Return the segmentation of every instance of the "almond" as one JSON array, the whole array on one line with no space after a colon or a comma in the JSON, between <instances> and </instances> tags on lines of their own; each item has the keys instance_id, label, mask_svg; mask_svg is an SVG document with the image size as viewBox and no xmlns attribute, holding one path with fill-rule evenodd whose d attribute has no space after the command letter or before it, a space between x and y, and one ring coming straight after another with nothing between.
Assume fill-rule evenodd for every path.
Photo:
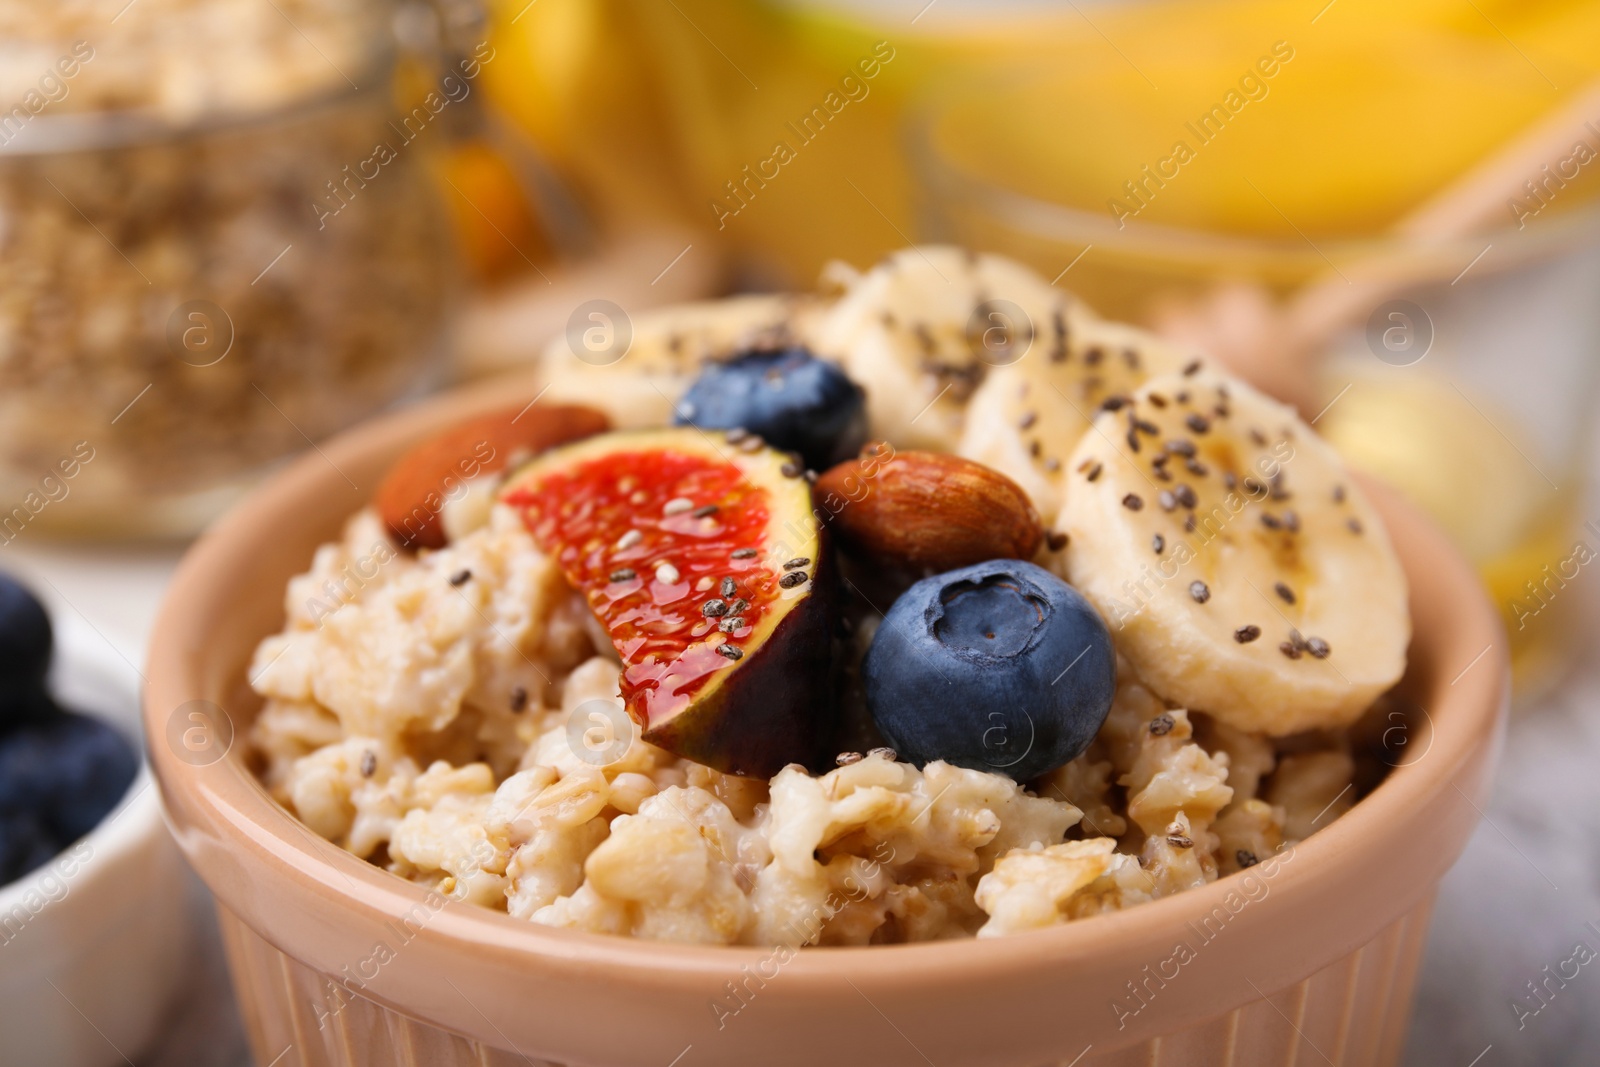
<instances>
[{"instance_id":1,"label":"almond","mask_svg":"<svg viewBox=\"0 0 1600 1067\"><path fill-rule=\"evenodd\" d=\"M374 505L389 531L401 545L412 548L439 548L447 542L440 515L447 500L459 493L466 480L501 471L553 446L606 431L610 423L604 414L582 406L549 405L530 407L525 405L493 411L456 424L414 446L391 467L374 495Z\"/></svg>"},{"instance_id":2,"label":"almond","mask_svg":"<svg viewBox=\"0 0 1600 1067\"><path fill-rule=\"evenodd\" d=\"M821 475L815 486L816 506L848 548L878 560L937 572L997 558L1032 559L1044 538L1041 521L1027 495L1015 482L989 467L954 455L922 451L895 452L885 443L869 444L858 458L839 464Z\"/></svg>"}]
</instances>

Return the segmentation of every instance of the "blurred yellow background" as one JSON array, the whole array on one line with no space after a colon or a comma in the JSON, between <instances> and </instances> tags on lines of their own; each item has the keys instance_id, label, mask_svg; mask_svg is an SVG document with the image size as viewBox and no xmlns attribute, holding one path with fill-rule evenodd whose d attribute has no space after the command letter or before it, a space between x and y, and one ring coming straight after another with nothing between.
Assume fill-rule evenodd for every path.
<instances>
[{"instance_id":1,"label":"blurred yellow background","mask_svg":"<svg viewBox=\"0 0 1600 1067\"><path fill-rule=\"evenodd\" d=\"M592 208L614 222L664 213L707 231L728 251L766 265L787 281L808 282L828 257L867 261L915 233L914 186L903 147L907 112L929 98L959 93L961 102L938 132L965 170L1031 195L1096 212L1183 139L1200 155L1138 215L1143 221L1251 235L1321 237L1379 232L1600 71L1600 6L1580 0L1383 3L1377 0L1127 3L1029 7L953 3L873 5L859 13L813 5L714 0L505 0L497 5L498 44L510 58L487 75L495 97L592 199ZM894 56L815 141L801 145L788 124L811 111L881 40ZM797 156L718 232L713 201L734 202L723 185L768 156L779 139L794 145ZM1263 87L1209 145L1185 129L1253 74ZM1268 78L1255 65L1275 47L1290 57Z\"/></svg>"}]
</instances>

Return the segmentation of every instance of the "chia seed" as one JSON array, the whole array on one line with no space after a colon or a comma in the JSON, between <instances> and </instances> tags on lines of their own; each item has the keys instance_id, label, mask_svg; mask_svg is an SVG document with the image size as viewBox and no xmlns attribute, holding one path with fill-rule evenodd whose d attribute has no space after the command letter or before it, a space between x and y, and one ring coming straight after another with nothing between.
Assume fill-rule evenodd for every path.
<instances>
[{"instance_id":1,"label":"chia seed","mask_svg":"<svg viewBox=\"0 0 1600 1067\"><path fill-rule=\"evenodd\" d=\"M716 651L724 657L732 661L737 661L743 658L743 651L736 646L726 642L717 646Z\"/></svg>"},{"instance_id":2,"label":"chia seed","mask_svg":"<svg viewBox=\"0 0 1600 1067\"><path fill-rule=\"evenodd\" d=\"M1288 604L1292 605L1296 603L1296 597L1292 590L1284 583L1280 581L1274 584L1274 590L1277 595Z\"/></svg>"},{"instance_id":3,"label":"chia seed","mask_svg":"<svg viewBox=\"0 0 1600 1067\"><path fill-rule=\"evenodd\" d=\"M1331 651L1329 644L1323 639L1314 636L1306 639L1306 649L1314 658L1321 659L1327 658Z\"/></svg>"},{"instance_id":4,"label":"chia seed","mask_svg":"<svg viewBox=\"0 0 1600 1067\"><path fill-rule=\"evenodd\" d=\"M517 713L524 711L527 707L529 695L526 689L521 686L516 686L511 691L509 697L509 707L512 712Z\"/></svg>"},{"instance_id":5,"label":"chia seed","mask_svg":"<svg viewBox=\"0 0 1600 1067\"><path fill-rule=\"evenodd\" d=\"M841 753L837 756L835 761L837 766L842 767L852 765L859 762L863 759L863 755L859 752L850 751Z\"/></svg>"},{"instance_id":6,"label":"chia seed","mask_svg":"<svg viewBox=\"0 0 1600 1067\"><path fill-rule=\"evenodd\" d=\"M1069 542L1069 537L1066 533L1057 531L1050 531L1046 536L1047 547L1053 552L1058 552L1065 548Z\"/></svg>"},{"instance_id":7,"label":"chia seed","mask_svg":"<svg viewBox=\"0 0 1600 1067\"><path fill-rule=\"evenodd\" d=\"M1234 636L1237 643L1244 644L1251 643L1259 638L1262 632L1259 626L1248 624L1235 629Z\"/></svg>"},{"instance_id":8,"label":"chia seed","mask_svg":"<svg viewBox=\"0 0 1600 1067\"><path fill-rule=\"evenodd\" d=\"M724 600L718 599L711 599L704 603L702 610L704 616L711 618L721 617L727 615L728 611L728 605Z\"/></svg>"},{"instance_id":9,"label":"chia seed","mask_svg":"<svg viewBox=\"0 0 1600 1067\"><path fill-rule=\"evenodd\" d=\"M1152 547L1155 554L1159 555L1163 553L1165 546L1164 537L1158 533L1153 535L1152 540Z\"/></svg>"},{"instance_id":10,"label":"chia seed","mask_svg":"<svg viewBox=\"0 0 1600 1067\"><path fill-rule=\"evenodd\" d=\"M1137 494L1129 493L1123 497L1122 504L1130 510L1135 511L1141 510L1143 506L1143 500Z\"/></svg>"},{"instance_id":11,"label":"chia seed","mask_svg":"<svg viewBox=\"0 0 1600 1067\"><path fill-rule=\"evenodd\" d=\"M729 577L724 577L721 582L720 591L723 597L732 597L737 590L737 584L733 578Z\"/></svg>"},{"instance_id":12,"label":"chia seed","mask_svg":"<svg viewBox=\"0 0 1600 1067\"><path fill-rule=\"evenodd\" d=\"M745 559L754 558L758 554L756 550L752 548L744 548L736 550L731 554L731 558L736 559Z\"/></svg>"},{"instance_id":13,"label":"chia seed","mask_svg":"<svg viewBox=\"0 0 1600 1067\"><path fill-rule=\"evenodd\" d=\"M1303 657L1301 649L1289 641L1280 642L1279 649L1286 657L1292 660L1297 660Z\"/></svg>"},{"instance_id":14,"label":"chia seed","mask_svg":"<svg viewBox=\"0 0 1600 1067\"><path fill-rule=\"evenodd\" d=\"M723 633L732 633L745 627L745 620L742 616L732 615L727 615L720 619L718 626L719 631Z\"/></svg>"},{"instance_id":15,"label":"chia seed","mask_svg":"<svg viewBox=\"0 0 1600 1067\"><path fill-rule=\"evenodd\" d=\"M1235 851L1235 859L1237 864L1242 868L1248 868L1255 865L1260 861L1251 850L1240 849Z\"/></svg>"},{"instance_id":16,"label":"chia seed","mask_svg":"<svg viewBox=\"0 0 1600 1067\"><path fill-rule=\"evenodd\" d=\"M782 564L784 571L793 570L807 566L811 563L811 559L807 557L795 557Z\"/></svg>"},{"instance_id":17,"label":"chia seed","mask_svg":"<svg viewBox=\"0 0 1600 1067\"><path fill-rule=\"evenodd\" d=\"M779 581L780 588L790 589L806 582L810 579L803 571L792 571L782 575Z\"/></svg>"},{"instance_id":18,"label":"chia seed","mask_svg":"<svg viewBox=\"0 0 1600 1067\"><path fill-rule=\"evenodd\" d=\"M692 517L699 518L705 518L714 514L719 510L718 505L712 504L707 504L695 509L691 513Z\"/></svg>"},{"instance_id":19,"label":"chia seed","mask_svg":"<svg viewBox=\"0 0 1600 1067\"><path fill-rule=\"evenodd\" d=\"M1185 422L1191 431L1197 434L1203 434L1209 431L1210 425L1210 421L1204 416L1198 413L1191 413L1186 418Z\"/></svg>"},{"instance_id":20,"label":"chia seed","mask_svg":"<svg viewBox=\"0 0 1600 1067\"><path fill-rule=\"evenodd\" d=\"M1175 727L1175 721L1170 715L1162 714L1150 720L1148 727L1150 735L1158 737L1164 736L1170 733Z\"/></svg>"},{"instance_id":21,"label":"chia seed","mask_svg":"<svg viewBox=\"0 0 1600 1067\"><path fill-rule=\"evenodd\" d=\"M637 577L636 572L630 568L620 568L610 573L609 578L612 583L631 581Z\"/></svg>"},{"instance_id":22,"label":"chia seed","mask_svg":"<svg viewBox=\"0 0 1600 1067\"><path fill-rule=\"evenodd\" d=\"M1204 604L1210 599L1210 592L1208 586L1203 581L1197 580L1190 584L1189 591L1191 596L1197 603Z\"/></svg>"},{"instance_id":23,"label":"chia seed","mask_svg":"<svg viewBox=\"0 0 1600 1067\"><path fill-rule=\"evenodd\" d=\"M363 753L360 763L360 772L363 778L370 778L375 774L377 767L377 756L373 751L368 750Z\"/></svg>"},{"instance_id":24,"label":"chia seed","mask_svg":"<svg viewBox=\"0 0 1600 1067\"><path fill-rule=\"evenodd\" d=\"M472 572L468 569L464 569L452 574L448 580L451 587L458 587L464 584L472 578Z\"/></svg>"},{"instance_id":25,"label":"chia seed","mask_svg":"<svg viewBox=\"0 0 1600 1067\"><path fill-rule=\"evenodd\" d=\"M866 754L869 756L879 756L891 762L898 762L898 753L893 749L888 747L880 746L872 749Z\"/></svg>"}]
</instances>

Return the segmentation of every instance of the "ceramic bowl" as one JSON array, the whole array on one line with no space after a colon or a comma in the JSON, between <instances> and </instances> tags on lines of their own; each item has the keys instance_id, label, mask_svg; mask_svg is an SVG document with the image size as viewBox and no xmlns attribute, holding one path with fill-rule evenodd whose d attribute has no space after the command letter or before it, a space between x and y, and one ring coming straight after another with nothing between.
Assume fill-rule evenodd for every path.
<instances>
[{"instance_id":1,"label":"ceramic bowl","mask_svg":"<svg viewBox=\"0 0 1600 1067\"><path fill-rule=\"evenodd\" d=\"M1400 710L1385 737L1397 767L1348 814L1272 861L1184 894L1049 930L1000 939L804 951L785 962L770 950L652 943L546 928L466 904L431 905L424 891L319 839L273 802L247 766L242 738L259 706L244 675L257 641L281 627L285 583L367 498L388 463L411 443L463 416L537 394L537 382L513 378L433 401L347 433L286 469L202 538L181 565L153 634L145 715L151 737L172 737L173 723L204 710L216 734L202 759L182 744L152 745L153 764L182 847L217 899L236 985L259 1062L305 1065L506 1065L529 1062L577 1067L654 1067L923 1064L951 1067L1032 1067L1036 1065L1391 1064L1400 1053L1432 896L1481 816L1508 699L1504 636L1471 571L1433 527L1390 492L1371 487L1409 576L1415 631Z\"/></svg>"}]
</instances>

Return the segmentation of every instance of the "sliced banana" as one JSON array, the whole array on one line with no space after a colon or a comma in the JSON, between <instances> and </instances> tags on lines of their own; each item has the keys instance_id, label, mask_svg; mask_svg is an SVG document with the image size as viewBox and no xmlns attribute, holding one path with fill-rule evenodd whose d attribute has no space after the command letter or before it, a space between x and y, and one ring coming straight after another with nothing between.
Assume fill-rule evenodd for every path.
<instances>
[{"instance_id":1,"label":"sliced banana","mask_svg":"<svg viewBox=\"0 0 1600 1067\"><path fill-rule=\"evenodd\" d=\"M1121 409L1102 412L1071 457L1058 529L1070 538L1062 563L1066 577L1094 603L1111 628L1116 644L1148 687L1171 704L1207 712L1228 725L1276 736L1348 724L1402 676L1410 633L1406 579L1380 519L1336 455L1291 409L1197 363L1182 373L1150 379Z\"/></svg>"},{"instance_id":2,"label":"sliced banana","mask_svg":"<svg viewBox=\"0 0 1600 1067\"><path fill-rule=\"evenodd\" d=\"M1178 372L1190 357L1142 330L1100 319L1076 304L1056 311L1035 344L1016 362L992 369L969 403L957 453L1005 473L1028 492L1037 510L1050 522L1060 509L1067 461L1107 398L1129 395L1150 376Z\"/></svg>"},{"instance_id":3,"label":"sliced banana","mask_svg":"<svg viewBox=\"0 0 1600 1067\"><path fill-rule=\"evenodd\" d=\"M606 413L618 429L648 428L671 424L674 405L707 361L727 358L741 349L805 342L810 323L819 310L820 301L813 296L761 294L673 306L642 313L625 326L602 309L590 323L579 323L573 339L564 333L547 345L541 364L550 381L547 400L583 404ZM624 331L631 332L631 340L623 346Z\"/></svg>"},{"instance_id":4,"label":"sliced banana","mask_svg":"<svg viewBox=\"0 0 1600 1067\"><path fill-rule=\"evenodd\" d=\"M1050 325L1071 299L1021 264L996 256L975 254L949 246L921 246L900 250L859 276L831 267L823 279L845 289L841 298L817 321L814 342L819 354L837 359L848 374L865 389L873 432L906 447L952 451L960 437L965 406L993 367L1012 361L1018 348L1038 349L1051 343Z\"/></svg>"}]
</instances>

